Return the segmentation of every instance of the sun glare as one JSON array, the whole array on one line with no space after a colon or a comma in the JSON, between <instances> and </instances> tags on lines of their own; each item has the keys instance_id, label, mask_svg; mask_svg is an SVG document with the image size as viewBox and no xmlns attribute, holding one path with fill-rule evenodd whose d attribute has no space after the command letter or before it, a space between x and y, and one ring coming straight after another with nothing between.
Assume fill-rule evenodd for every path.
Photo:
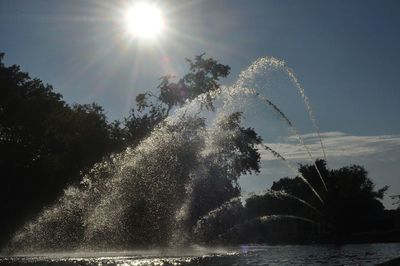
<instances>
[{"instance_id":1,"label":"sun glare","mask_svg":"<svg viewBox=\"0 0 400 266\"><path fill-rule=\"evenodd\" d=\"M140 38L154 38L158 36L162 31L164 27L164 22L161 11L155 4L145 3L137 3L128 9L125 15L125 19L127 31L135 37Z\"/></svg>"}]
</instances>

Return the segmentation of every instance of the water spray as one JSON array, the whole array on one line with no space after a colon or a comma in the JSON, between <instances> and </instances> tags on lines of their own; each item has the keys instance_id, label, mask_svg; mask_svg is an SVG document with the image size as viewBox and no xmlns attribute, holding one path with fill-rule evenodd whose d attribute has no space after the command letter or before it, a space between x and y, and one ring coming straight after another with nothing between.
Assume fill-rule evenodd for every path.
<instances>
[{"instance_id":1,"label":"water spray","mask_svg":"<svg viewBox=\"0 0 400 266\"><path fill-rule=\"evenodd\" d=\"M271 152L274 156L284 162L289 169L293 171L296 175L298 175L301 179L312 191L315 195L321 202L323 204L325 204L323 200L316 190L314 188L301 173L298 172L285 158L279 153L266 145L263 144L262 147L267 150Z\"/></svg>"}]
</instances>

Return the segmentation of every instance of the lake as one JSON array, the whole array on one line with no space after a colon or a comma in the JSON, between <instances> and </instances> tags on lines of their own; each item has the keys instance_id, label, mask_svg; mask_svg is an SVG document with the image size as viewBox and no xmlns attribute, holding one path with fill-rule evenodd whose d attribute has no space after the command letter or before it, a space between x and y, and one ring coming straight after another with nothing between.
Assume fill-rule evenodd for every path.
<instances>
[{"instance_id":1,"label":"lake","mask_svg":"<svg viewBox=\"0 0 400 266\"><path fill-rule=\"evenodd\" d=\"M243 245L238 247L220 248L207 248L195 246L187 249L176 249L145 251L108 252L104 253L79 253L57 254L26 255L22 255L11 257L0 257L0 265L41 265L45 266L50 265L127 265L206 265L375 265L400 256L400 243L391 243L389 244L381 243L379 244L359 244L337 245Z\"/></svg>"}]
</instances>

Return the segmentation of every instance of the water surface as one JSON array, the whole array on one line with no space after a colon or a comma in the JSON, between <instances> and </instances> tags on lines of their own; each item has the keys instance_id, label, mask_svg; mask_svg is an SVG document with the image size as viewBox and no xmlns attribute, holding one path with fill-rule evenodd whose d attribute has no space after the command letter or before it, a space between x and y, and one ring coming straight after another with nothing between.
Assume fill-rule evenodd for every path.
<instances>
[{"instance_id":1,"label":"water surface","mask_svg":"<svg viewBox=\"0 0 400 266\"><path fill-rule=\"evenodd\" d=\"M240 265L375 265L400 256L400 243L393 243L389 244L353 244L337 246L332 245L244 245L239 247L223 248L207 248L195 247L183 250L128 251L124 252L91 253L47 254L35 255L24 255L4 257L0 258L0 265L33 265L37 266L41 265L45 266L52 265L115 265L190 265Z\"/></svg>"}]
</instances>

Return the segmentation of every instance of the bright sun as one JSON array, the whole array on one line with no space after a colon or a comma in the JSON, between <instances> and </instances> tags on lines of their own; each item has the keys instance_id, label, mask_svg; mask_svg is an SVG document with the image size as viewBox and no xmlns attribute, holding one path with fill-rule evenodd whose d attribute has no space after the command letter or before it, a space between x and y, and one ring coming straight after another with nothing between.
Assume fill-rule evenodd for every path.
<instances>
[{"instance_id":1,"label":"bright sun","mask_svg":"<svg viewBox=\"0 0 400 266\"><path fill-rule=\"evenodd\" d=\"M145 3L137 3L128 9L125 15L125 19L127 31L135 37L148 39L157 37L162 31L164 27L164 22L161 11L155 4Z\"/></svg>"}]
</instances>

